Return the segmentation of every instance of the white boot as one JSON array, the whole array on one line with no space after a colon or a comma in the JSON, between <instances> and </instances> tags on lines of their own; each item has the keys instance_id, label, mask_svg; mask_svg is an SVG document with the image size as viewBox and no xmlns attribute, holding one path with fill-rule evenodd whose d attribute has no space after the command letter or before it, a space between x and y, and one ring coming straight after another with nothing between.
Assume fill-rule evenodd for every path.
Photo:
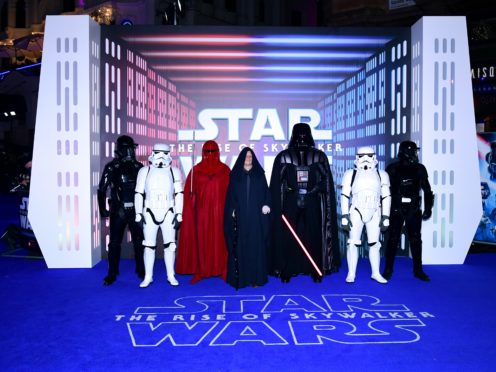
<instances>
[{"instance_id":1,"label":"white boot","mask_svg":"<svg viewBox=\"0 0 496 372\"><path fill-rule=\"evenodd\" d=\"M173 286L178 286L179 284L175 277L174 265L175 261L175 251L171 249L172 244L166 249L164 249L164 258L166 269L168 282Z\"/></svg>"},{"instance_id":2,"label":"white boot","mask_svg":"<svg viewBox=\"0 0 496 372\"><path fill-rule=\"evenodd\" d=\"M347 252L348 274L345 280L346 280L347 283L354 283L355 281L357 264L358 262L358 249L356 245L350 242L348 242Z\"/></svg>"},{"instance_id":3,"label":"white boot","mask_svg":"<svg viewBox=\"0 0 496 372\"><path fill-rule=\"evenodd\" d=\"M387 282L387 281L380 273L380 249L381 245L378 241L377 243L370 247L369 248L369 259L372 273L371 278L382 284L388 283Z\"/></svg>"},{"instance_id":4,"label":"white boot","mask_svg":"<svg viewBox=\"0 0 496 372\"><path fill-rule=\"evenodd\" d=\"M144 251L144 255L145 275L144 280L140 283L140 287L145 288L149 286L153 281L153 272L155 257L155 250L147 247L145 247Z\"/></svg>"}]
</instances>

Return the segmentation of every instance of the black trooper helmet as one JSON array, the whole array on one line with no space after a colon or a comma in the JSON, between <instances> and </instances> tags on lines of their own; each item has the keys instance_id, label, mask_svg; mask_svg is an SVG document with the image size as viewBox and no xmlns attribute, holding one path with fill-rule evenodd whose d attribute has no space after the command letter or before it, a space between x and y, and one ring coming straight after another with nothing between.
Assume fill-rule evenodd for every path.
<instances>
[{"instance_id":1,"label":"black trooper helmet","mask_svg":"<svg viewBox=\"0 0 496 372\"><path fill-rule=\"evenodd\" d=\"M398 158L405 161L412 163L417 163L419 162L418 155L418 151L421 148L417 147L417 146L415 142L407 140L400 143L399 149L398 152Z\"/></svg>"},{"instance_id":2,"label":"black trooper helmet","mask_svg":"<svg viewBox=\"0 0 496 372\"><path fill-rule=\"evenodd\" d=\"M123 135L117 138L115 152L116 156L120 159L127 160L131 160L135 159L135 150L138 145L134 141L131 137L126 135Z\"/></svg>"},{"instance_id":3,"label":"black trooper helmet","mask_svg":"<svg viewBox=\"0 0 496 372\"><path fill-rule=\"evenodd\" d=\"M314 147L315 145L310 126L306 123L296 123L293 128L292 133L288 147Z\"/></svg>"}]
</instances>

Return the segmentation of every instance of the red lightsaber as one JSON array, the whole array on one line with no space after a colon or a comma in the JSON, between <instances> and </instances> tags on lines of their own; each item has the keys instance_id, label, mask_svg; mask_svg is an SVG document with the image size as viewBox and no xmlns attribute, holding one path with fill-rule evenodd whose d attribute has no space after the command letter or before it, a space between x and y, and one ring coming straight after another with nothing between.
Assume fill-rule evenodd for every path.
<instances>
[{"instance_id":1,"label":"red lightsaber","mask_svg":"<svg viewBox=\"0 0 496 372\"><path fill-rule=\"evenodd\" d=\"M323 275L321 271L318 267L315 262L312 258L308 251L305 247L285 216L282 213L282 218L288 228L289 229L301 248L316 271L322 277Z\"/></svg>"}]
</instances>

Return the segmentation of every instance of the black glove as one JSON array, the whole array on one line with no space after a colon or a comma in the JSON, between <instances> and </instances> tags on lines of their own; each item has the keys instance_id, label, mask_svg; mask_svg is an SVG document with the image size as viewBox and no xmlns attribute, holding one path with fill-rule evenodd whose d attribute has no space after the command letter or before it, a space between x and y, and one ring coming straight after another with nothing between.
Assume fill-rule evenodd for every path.
<instances>
[{"instance_id":1,"label":"black glove","mask_svg":"<svg viewBox=\"0 0 496 372\"><path fill-rule=\"evenodd\" d=\"M102 218L106 218L110 216L110 212L106 207L106 194L102 190L98 190L97 194L98 198L98 202L100 215Z\"/></svg>"},{"instance_id":2,"label":"black glove","mask_svg":"<svg viewBox=\"0 0 496 372\"><path fill-rule=\"evenodd\" d=\"M182 215L179 213L175 215L173 220L172 223L174 225L174 229L177 230L179 230L182 220Z\"/></svg>"},{"instance_id":3,"label":"black glove","mask_svg":"<svg viewBox=\"0 0 496 372\"><path fill-rule=\"evenodd\" d=\"M422 215L422 219L424 220L428 220L431 216L432 214L432 210L428 209L430 210L425 210Z\"/></svg>"}]
</instances>

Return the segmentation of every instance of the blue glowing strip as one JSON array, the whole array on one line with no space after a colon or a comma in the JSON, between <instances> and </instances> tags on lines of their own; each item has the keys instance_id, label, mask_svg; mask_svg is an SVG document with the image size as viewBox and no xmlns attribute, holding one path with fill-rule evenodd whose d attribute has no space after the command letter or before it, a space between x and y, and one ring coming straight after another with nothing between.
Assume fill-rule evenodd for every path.
<instances>
[{"instance_id":1,"label":"blue glowing strip","mask_svg":"<svg viewBox=\"0 0 496 372\"><path fill-rule=\"evenodd\" d=\"M18 70L22 70L34 67L39 66L41 65L41 61L40 63L37 63L26 66L20 67L15 69Z\"/></svg>"},{"instance_id":2,"label":"blue glowing strip","mask_svg":"<svg viewBox=\"0 0 496 372\"><path fill-rule=\"evenodd\" d=\"M316 78L267 78L257 79L255 80L263 82L284 83L307 83L320 84L335 83L339 83L343 81L343 78L324 78L318 77Z\"/></svg>"},{"instance_id":3,"label":"blue glowing strip","mask_svg":"<svg viewBox=\"0 0 496 372\"><path fill-rule=\"evenodd\" d=\"M263 37L256 41L260 43L277 45L286 44L299 44L316 46L314 45L324 45L328 46L332 45L347 46L354 46L358 45L361 46L365 45L381 46L392 40L388 37L335 37L331 36L313 37L278 36L278 37L271 36L269 37Z\"/></svg>"},{"instance_id":4,"label":"blue glowing strip","mask_svg":"<svg viewBox=\"0 0 496 372\"><path fill-rule=\"evenodd\" d=\"M41 62L40 62L38 63L37 63L29 65L16 68L15 70L18 71L35 67L41 65ZM12 71L9 70L9 71L0 72L0 76L4 77L6 75L12 72Z\"/></svg>"},{"instance_id":5,"label":"blue glowing strip","mask_svg":"<svg viewBox=\"0 0 496 372\"><path fill-rule=\"evenodd\" d=\"M256 53L258 56L266 58L285 58L290 59L294 58L309 59L357 59L363 58L362 59L368 58L374 53L370 52L266 52L262 53Z\"/></svg>"},{"instance_id":6,"label":"blue glowing strip","mask_svg":"<svg viewBox=\"0 0 496 372\"><path fill-rule=\"evenodd\" d=\"M17 71L24 70L28 68L39 66L41 66L41 62L37 63L33 63L33 64L28 66L24 66L16 68Z\"/></svg>"},{"instance_id":7,"label":"blue glowing strip","mask_svg":"<svg viewBox=\"0 0 496 372\"><path fill-rule=\"evenodd\" d=\"M361 68L361 66L261 66L259 67L257 66L249 68L254 70L269 71L288 71L311 72L354 72Z\"/></svg>"}]
</instances>

